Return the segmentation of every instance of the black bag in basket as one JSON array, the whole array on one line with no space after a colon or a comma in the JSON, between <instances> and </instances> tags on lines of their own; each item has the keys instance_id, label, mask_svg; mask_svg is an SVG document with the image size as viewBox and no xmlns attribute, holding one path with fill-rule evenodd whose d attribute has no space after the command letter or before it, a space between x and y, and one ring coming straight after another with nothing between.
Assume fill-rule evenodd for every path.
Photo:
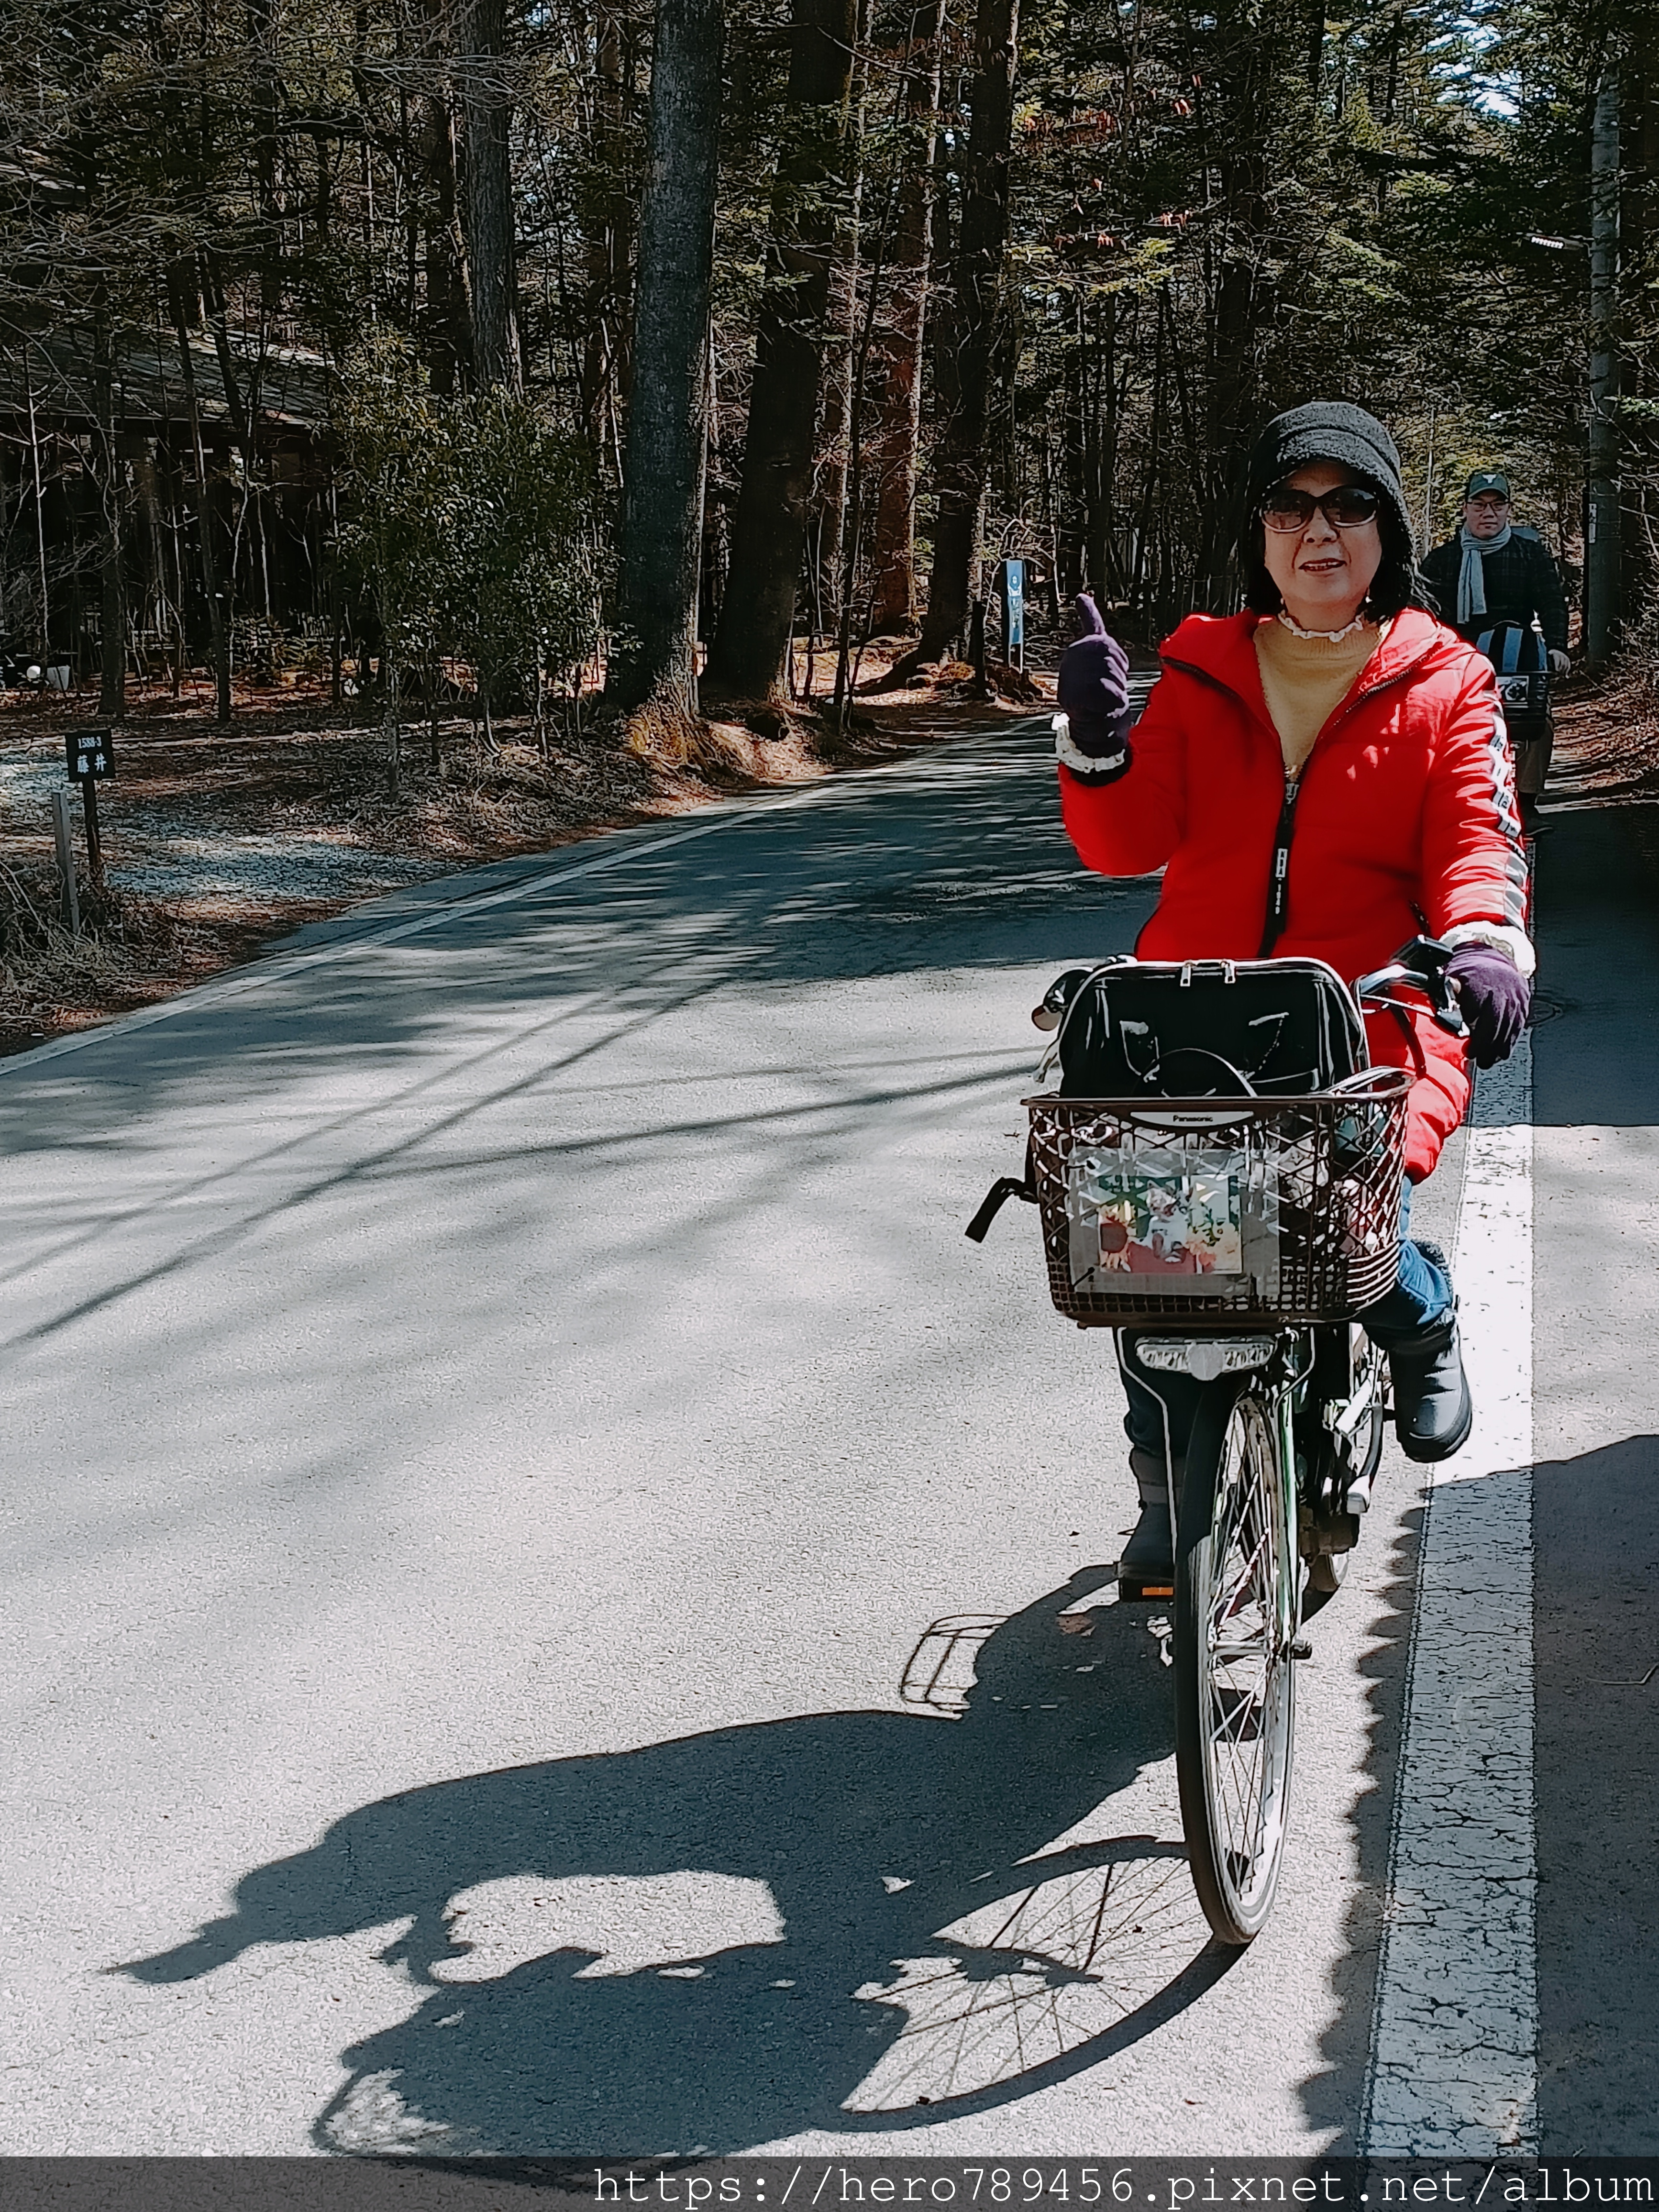
<instances>
[{"instance_id":1,"label":"black bag in basket","mask_svg":"<svg viewBox=\"0 0 1659 2212\"><path fill-rule=\"evenodd\" d=\"M1051 986L1042 1006L1054 1019L1062 1096L1097 1098L1287 1097L1328 1090L1369 1064L1364 1030L1351 997L1332 969L1316 960L1285 958L1269 961L1158 963L1121 960L1066 972Z\"/></svg>"}]
</instances>

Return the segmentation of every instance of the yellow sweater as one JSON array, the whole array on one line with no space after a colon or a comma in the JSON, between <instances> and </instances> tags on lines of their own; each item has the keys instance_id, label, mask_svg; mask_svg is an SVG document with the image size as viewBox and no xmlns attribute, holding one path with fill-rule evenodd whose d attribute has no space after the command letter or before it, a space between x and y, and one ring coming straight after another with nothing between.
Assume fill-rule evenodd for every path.
<instances>
[{"instance_id":1,"label":"yellow sweater","mask_svg":"<svg viewBox=\"0 0 1659 2212\"><path fill-rule=\"evenodd\" d=\"M1296 635L1275 617L1268 617L1255 630L1254 643L1267 708L1279 738L1287 779L1298 778L1319 732L1379 647L1388 626L1366 623L1339 640Z\"/></svg>"}]
</instances>

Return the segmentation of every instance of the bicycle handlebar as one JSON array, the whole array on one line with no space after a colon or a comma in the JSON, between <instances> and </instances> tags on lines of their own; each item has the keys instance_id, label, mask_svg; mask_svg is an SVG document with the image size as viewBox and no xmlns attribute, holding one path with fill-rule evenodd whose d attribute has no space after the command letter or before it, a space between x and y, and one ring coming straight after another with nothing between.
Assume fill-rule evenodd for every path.
<instances>
[{"instance_id":1,"label":"bicycle handlebar","mask_svg":"<svg viewBox=\"0 0 1659 2212\"><path fill-rule=\"evenodd\" d=\"M1361 1006L1393 1006L1407 1012L1420 1011L1415 1000L1396 995L1396 987L1404 985L1428 998L1434 1022L1451 1036L1463 1038L1468 1030L1446 971L1455 948L1437 939L1420 934L1400 950L1385 967L1358 980L1352 988Z\"/></svg>"},{"instance_id":2,"label":"bicycle handlebar","mask_svg":"<svg viewBox=\"0 0 1659 2212\"><path fill-rule=\"evenodd\" d=\"M1357 980L1352 989L1359 1006L1394 1006L1407 1013L1422 1011L1417 999L1396 995L1401 985L1428 999L1433 1019L1445 1032L1456 1038L1467 1037L1468 1028L1446 971L1455 948L1440 939L1420 934L1404 945L1383 968ZM1059 1030L1076 990L1092 971L1074 967L1055 979L1030 1017L1037 1029L1051 1032ZM1112 960L1128 959L1120 954Z\"/></svg>"}]
</instances>

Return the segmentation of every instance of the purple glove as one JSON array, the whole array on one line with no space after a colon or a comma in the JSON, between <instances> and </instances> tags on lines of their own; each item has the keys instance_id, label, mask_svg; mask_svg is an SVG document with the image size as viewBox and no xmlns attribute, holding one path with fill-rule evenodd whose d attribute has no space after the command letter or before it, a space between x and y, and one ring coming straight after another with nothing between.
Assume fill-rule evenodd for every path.
<instances>
[{"instance_id":1,"label":"purple glove","mask_svg":"<svg viewBox=\"0 0 1659 2212\"><path fill-rule=\"evenodd\" d=\"M1531 1005L1532 988L1504 951L1474 943L1455 951L1445 972L1456 994L1468 1028L1470 1053L1479 1068L1486 1069L1510 1056L1525 1026Z\"/></svg>"},{"instance_id":2,"label":"purple glove","mask_svg":"<svg viewBox=\"0 0 1659 2212\"><path fill-rule=\"evenodd\" d=\"M1121 774L1130 765L1127 736L1130 717L1127 656L1120 644L1108 634L1093 599L1085 592L1075 601L1083 631L1061 655L1058 675L1058 702L1068 719L1071 744L1102 767Z\"/></svg>"}]
</instances>

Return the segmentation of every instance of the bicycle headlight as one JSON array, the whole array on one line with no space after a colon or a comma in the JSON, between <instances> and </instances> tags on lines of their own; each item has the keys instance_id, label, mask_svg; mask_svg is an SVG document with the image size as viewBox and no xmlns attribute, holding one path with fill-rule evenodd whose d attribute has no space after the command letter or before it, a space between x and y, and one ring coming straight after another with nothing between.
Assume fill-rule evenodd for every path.
<instances>
[{"instance_id":1,"label":"bicycle headlight","mask_svg":"<svg viewBox=\"0 0 1659 2212\"><path fill-rule=\"evenodd\" d=\"M1157 1372L1184 1372L1197 1381L1213 1381L1224 1375L1250 1371L1267 1364L1273 1354L1276 1340L1267 1336L1207 1337L1199 1339L1140 1338L1134 1346L1134 1357L1144 1368Z\"/></svg>"}]
</instances>

